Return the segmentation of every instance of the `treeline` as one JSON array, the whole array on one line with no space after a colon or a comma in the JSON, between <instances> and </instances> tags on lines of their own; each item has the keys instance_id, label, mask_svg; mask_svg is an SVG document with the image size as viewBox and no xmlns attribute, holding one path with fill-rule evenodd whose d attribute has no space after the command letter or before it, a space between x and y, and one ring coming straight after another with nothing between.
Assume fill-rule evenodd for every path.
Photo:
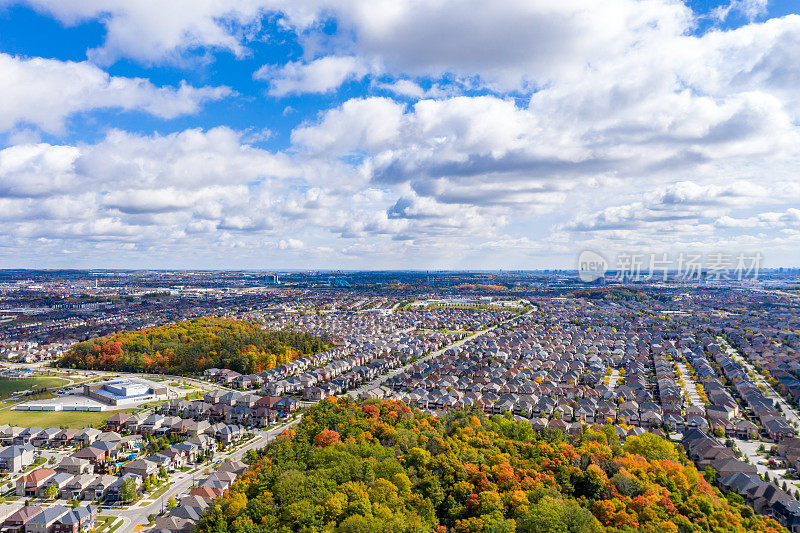
<instances>
[{"instance_id":1,"label":"treeline","mask_svg":"<svg viewBox=\"0 0 800 533\"><path fill-rule=\"evenodd\" d=\"M641 301L645 301L654 299L668 301L671 299L669 295L653 295L639 289L626 287L591 287L589 288L581 288L570 291L564 294L564 296L572 298L603 299L608 300Z\"/></svg>"},{"instance_id":2,"label":"treeline","mask_svg":"<svg viewBox=\"0 0 800 533\"><path fill-rule=\"evenodd\" d=\"M205 512L195 531L206 533L313 532L338 533L410 533L415 532L498 533L693 532L786 531L775 521L756 514L733 496L728 500L710 485L674 444L651 434L630 438L622 445L611 425L570 439L558 430L535 431L529 423L500 416L487 417L478 412L453 411L437 419L394 401L372 401L362 404L349 399L328 398L309 410L295 430L286 430L274 443L257 453L250 453L251 468Z\"/></svg>"},{"instance_id":3,"label":"treeline","mask_svg":"<svg viewBox=\"0 0 800 533\"><path fill-rule=\"evenodd\" d=\"M323 351L329 348L327 339L287 329L276 331L265 330L250 322L215 318L199 318L172 324L136 331L128 331L79 343L60 360L60 365L71 368L120 371L165 373L183 375L197 373L209 368L228 368L244 374L255 373L270 369L302 356Z\"/></svg>"}]
</instances>

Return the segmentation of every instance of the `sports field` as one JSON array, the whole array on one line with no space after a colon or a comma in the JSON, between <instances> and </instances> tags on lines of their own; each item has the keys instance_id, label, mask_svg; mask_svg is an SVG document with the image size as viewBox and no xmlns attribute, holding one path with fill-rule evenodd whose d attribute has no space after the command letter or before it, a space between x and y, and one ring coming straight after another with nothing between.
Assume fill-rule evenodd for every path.
<instances>
[{"instance_id":1,"label":"sports field","mask_svg":"<svg viewBox=\"0 0 800 533\"><path fill-rule=\"evenodd\" d=\"M26 390L35 389L65 386L69 384L69 380L58 377L48 377L35 377L16 379L12 379L0 378L0 400L6 399L17 392Z\"/></svg>"}]
</instances>

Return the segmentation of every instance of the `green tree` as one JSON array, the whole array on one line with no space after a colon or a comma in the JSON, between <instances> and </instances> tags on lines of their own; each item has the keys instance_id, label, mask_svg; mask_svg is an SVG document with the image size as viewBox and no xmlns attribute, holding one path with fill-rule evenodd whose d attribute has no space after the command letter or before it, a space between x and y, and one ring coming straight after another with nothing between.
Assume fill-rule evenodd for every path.
<instances>
[{"instance_id":1,"label":"green tree","mask_svg":"<svg viewBox=\"0 0 800 533\"><path fill-rule=\"evenodd\" d=\"M136 498L138 490L137 484L134 478L130 477L124 481L121 485L120 496L123 502L128 502L132 501Z\"/></svg>"},{"instance_id":2,"label":"green tree","mask_svg":"<svg viewBox=\"0 0 800 533\"><path fill-rule=\"evenodd\" d=\"M573 481L574 490L577 497L583 496L590 499L597 499L601 497L605 488L605 482L602 471L596 465L591 465L588 469L577 475Z\"/></svg>"},{"instance_id":3,"label":"green tree","mask_svg":"<svg viewBox=\"0 0 800 533\"><path fill-rule=\"evenodd\" d=\"M623 447L626 452L640 455L649 460L654 460L667 459L675 461L680 461L680 456L674 444L666 440L651 433L644 433L639 436L632 436L628 437Z\"/></svg>"},{"instance_id":4,"label":"green tree","mask_svg":"<svg viewBox=\"0 0 800 533\"><path fill-rule=\"evenodd\" d=\"M43 494L44 499L49 500L53 500L57 498L58 494L58 490L56 486L51 484L44 489Z\"/></svg>"},{"instance_id":5,"label":"green tree","mask_svg":"<svg viewBox=\"0 0 800 533\"><path fill-rule=\"evenodd\" d=\"M336 533L373 533L381 530L381 523L378 519L361 515L354 515L345 519L335 530Z\"/></svg>"}]
</instances>

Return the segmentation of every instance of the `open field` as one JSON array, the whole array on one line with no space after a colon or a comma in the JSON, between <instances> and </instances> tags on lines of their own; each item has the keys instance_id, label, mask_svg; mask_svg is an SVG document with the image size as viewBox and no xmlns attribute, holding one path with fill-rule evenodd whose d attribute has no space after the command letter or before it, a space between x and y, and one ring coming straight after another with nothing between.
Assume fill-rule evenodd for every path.
<instances>
[{"instance_id":1,"label":"open field","mask_svg":"<svg viewBox=\"0 0 800 533\"><path fill-rule=\"evenodd\" d=\"M83 428L88 426L99 427L103 425L107 419L117 412L136 412L135 408L118 411L89 412L77 411L24 411L4 410L0 411L0 424L6 424L26 427L58 427Z\"/></svg>"},{"instance_id":2,"label":"open field","mask_svg":"<svg viewBox=\"0 0 800 533\"><path fill-rule=\"evenodd\" d=\"M69 381L63 378L55 377L30 377L32 378L10 379L0 378L0 400L7 398L17 392L27 390L34 388L43 388L58 387L67 385Z\"/></svg>"}]
</instances>

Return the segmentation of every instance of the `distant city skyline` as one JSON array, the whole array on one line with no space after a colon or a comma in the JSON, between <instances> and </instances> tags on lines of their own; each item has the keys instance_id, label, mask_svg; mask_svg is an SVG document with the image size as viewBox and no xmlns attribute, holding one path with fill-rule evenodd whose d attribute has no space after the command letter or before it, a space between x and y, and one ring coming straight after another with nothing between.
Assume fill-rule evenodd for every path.
<instances>
[{"instance_id":1,"label":"distant city skyline","mask_svg":"<svg viewBox=\"0 0 800 533\"><path fill-rule=\"evenodd\" d=\"M355 2L347 0L278 2L274 0L135 2L120 0L0 0L0 268L465 270L574 269L577 255L588 248L611 257L619 253L762 253L764 268L800 266L800 62L800 5L794 0L581 0L554 3L546 0L444 1L426 5L406 0Z\"/></svg>"}]
</instances>

